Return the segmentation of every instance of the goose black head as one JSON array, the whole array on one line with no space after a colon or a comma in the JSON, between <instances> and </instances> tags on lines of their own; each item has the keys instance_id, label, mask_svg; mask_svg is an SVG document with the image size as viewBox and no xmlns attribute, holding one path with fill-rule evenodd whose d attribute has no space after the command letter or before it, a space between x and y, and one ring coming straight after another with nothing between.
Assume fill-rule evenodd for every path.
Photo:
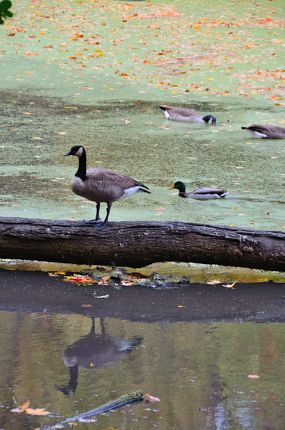
<instances>
[{"instance_id":1,"label":"goose black head","mask_svg":"<svg viewBox=\"0 0 285 430\"><path fill-rule=\"evenodd\" d=\"M81 145L76 145L72 147L69 152L64 155L67 156L75 156L79 158L80 158L85 151L84 147Z\"/></svg>"},{"instance_id":2,"label":"goose black head","mask_svg":"<svg viewBox=\"0 0 285 430\"><path fill-rule=\"evenodd\" d=\"M203 117L204 122L205 122L212 125L216 125L216 118L212 115L205 115L207 116Z\"/></svg>"}]
</instances>

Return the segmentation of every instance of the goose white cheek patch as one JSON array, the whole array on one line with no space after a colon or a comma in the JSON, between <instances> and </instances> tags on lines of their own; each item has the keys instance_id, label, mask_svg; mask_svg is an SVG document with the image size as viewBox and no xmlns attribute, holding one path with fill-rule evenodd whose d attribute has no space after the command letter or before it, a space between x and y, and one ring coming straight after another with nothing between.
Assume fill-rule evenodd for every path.
<instances>
[{"instance_id":1,"label":"goose white cheek patch","mask_svg":"<svg viewBox=\"0 0 285 430\"><path fill-rule=\"evenodd\" d=\"M78 157L82 157L81 156L83 152L83 148L82 147L78 149L78 150L74 155Z\"/></svg>"}]
</instances>

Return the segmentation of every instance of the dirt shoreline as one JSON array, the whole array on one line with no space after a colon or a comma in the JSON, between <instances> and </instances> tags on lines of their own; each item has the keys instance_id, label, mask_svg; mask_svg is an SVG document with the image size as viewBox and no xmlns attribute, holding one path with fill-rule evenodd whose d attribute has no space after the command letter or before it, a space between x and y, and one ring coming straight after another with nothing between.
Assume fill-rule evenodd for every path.
<instances>
[{"instance_id":1,"label":"dirt shoreline","mask_svg":"<svg viewBox=\"0 0 285 430\"><path fill-rule=\"evenodd\" d=\"M182 322L186 321L201 322L223 321L244 322L248 321L265 322L285 322L285 284L267 282L251 284L246 283L236 284L234 289L229 289L219 285L192 284L182 285L174 285L169 288L156 289L141 287L123 287L119 290L109 286L77 286L66 283L62 278L50 278L47 273L0 270L0 311L11 311L68 314L73 313L95 317L118 318L132 321L151 322ZM109 296L101 299L100 296Z\"/></svg>"}]
</instances>

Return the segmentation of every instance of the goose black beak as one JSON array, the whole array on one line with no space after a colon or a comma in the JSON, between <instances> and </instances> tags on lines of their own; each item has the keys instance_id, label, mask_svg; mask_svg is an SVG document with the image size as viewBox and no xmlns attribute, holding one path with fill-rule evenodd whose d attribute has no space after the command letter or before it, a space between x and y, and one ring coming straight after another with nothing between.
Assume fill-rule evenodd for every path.
<instances>
[{"instance_id":1,"label":"goose black beak","mask_svg":"<svg viewBox=\"0 0 285 430\"><path fill-rule=\"evenodd\" d=\"M72 155L70 151L68 153L64 154L65 157L68 156Z\"/></svg>"}]
</instances>

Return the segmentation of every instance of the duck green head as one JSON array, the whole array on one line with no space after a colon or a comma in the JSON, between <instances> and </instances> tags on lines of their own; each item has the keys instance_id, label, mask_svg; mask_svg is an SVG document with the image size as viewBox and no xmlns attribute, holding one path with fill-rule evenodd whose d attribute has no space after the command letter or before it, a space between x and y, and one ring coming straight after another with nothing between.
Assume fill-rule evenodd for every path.
<instances>
[{"instance_id":1,"label":"duck green head","mask_svg":"<svg viewBox=\"0 0 285 430\"><path fill-rule=\"evenodd\" d=\"M175 182L172 188L179 190L179 192L184 192L186 191L186 187L184 183L180 181L176 181L178 182Z\"/></svg>"}]
</instances>

